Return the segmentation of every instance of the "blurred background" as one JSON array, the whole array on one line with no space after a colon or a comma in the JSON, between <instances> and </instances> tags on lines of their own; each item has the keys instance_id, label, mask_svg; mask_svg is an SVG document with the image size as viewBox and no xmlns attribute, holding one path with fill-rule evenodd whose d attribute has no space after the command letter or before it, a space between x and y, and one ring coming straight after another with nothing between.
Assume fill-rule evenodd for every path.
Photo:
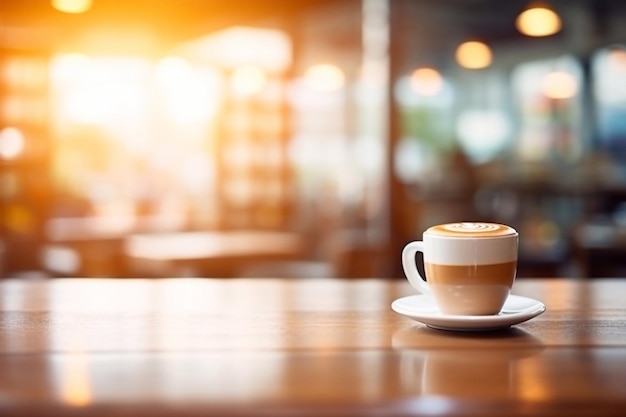
<instances>
[{"instance_id":1,"label":"blurred background","mask_svg":"<svg viewBox=\"0 0 626 417\"><path fill-rule=\"evenodd\" d=\"M626 276L626 29L626 2L615 0L551 0L540 5L522 0L229 0L5 0L0 3L0 277L161 277L172 276L401 277L399 257L402 246L435 223L474 220L504 222L521 232L519 277L586 277Z\"/></svg>"}]
</instances>

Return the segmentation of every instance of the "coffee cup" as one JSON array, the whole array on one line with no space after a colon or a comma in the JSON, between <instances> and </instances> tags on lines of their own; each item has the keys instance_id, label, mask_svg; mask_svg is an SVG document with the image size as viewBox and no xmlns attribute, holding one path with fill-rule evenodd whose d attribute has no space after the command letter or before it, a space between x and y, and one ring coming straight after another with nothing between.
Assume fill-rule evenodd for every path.
<instances>
[{"instance_id":1,"label":"coffee cup","mask_svg":"<svg viewBox=\"0 0 626 417\"><path fill-rule=\"evenodd\" d=\"M437 225L429 228L423 233L423 240L410 242L404 248L402 254L402 263L405 275L412 286L421 293L432 295L442 313L453 315L492 315L500 312L510 292L516 276L518 255L518 234L512 227L502 224L478 222L463 222ZM417 269L415 257L417 252L423 252L425 280Z\"/></svg>"}]
</instances>

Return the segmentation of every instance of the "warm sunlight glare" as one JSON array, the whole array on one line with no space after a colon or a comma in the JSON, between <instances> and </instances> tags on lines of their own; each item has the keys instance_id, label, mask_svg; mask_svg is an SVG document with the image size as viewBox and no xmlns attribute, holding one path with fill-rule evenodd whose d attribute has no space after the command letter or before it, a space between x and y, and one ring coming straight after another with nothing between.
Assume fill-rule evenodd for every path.
<instances>
[{"instance_id":1,"label":"warm sunlight glare","mask_svg":"<svg viewBox=\"0 0 626 417\"><path fill-rule=\"evenodd\" d=\"M122 119L126 120L140 116L147 106L148 100L145 74L149 67L149 62L137 58L115 57L88 57L81 55L70 54L57 56L53 59L51 71L53 88L58 89L59 102L56 108L63 120L67 122L111 127L115 130L120 124Z\"/></svg>"},{"instance_id":2,"label":"warm sunlight glare","mask_svg":"<svg viewBox=\"0 0 626 417\"><path fill-rule=\"evenodd\" d=\"M207 62L217 62L223 67L232 69L253 63L260 66L270 73L280 73L289 68L292 58L291 53L292 47L290 39L283 31L237 26L228 28L183 45L183 49L188 53Z\"/></svg>"},{"instance_id":3,"label":"warm sunlight glare","mask_svg":"<svg viewBox=\"0 0 626 417\"><path fill-rule=\"evenodd\" d=\"M544 7L533 7L522 12L516 19L516 26L519 31L527 36L538 37L550 36L560 31L562 25L560 17L552 10Z\"/></svg>"},{"instance_id":4,"label":"warm sunlight glare","mask_svg":"<svg viewBox=\"0 0 626 417\"><path fill-rule=\"evenodd\" d=\"M90 116L91 110L90 97L87 97L84 90L81 86L86 84L93 71L93 64L90 56L79 54L61 54L54 57L51 64L51 76L53 85L63 90L61 96L63 99L56 107L68 120L83 122L91 121L92 117Z\"/></svg>"},{"instance_id":5,"label":"warm sunlight glare","mask_svg":"<svg viewBox=\"0 0 626 417\"><path fill-rule=\"evenodd\" d=\"M52 77L56 80L72 81L83 77L89 70L91 64L91 60L87 55L79 54L62 54L54 57L51 64L51 69Z\"/></svg>"},{"instance_id":6,"label":"warm sunlight glare","mask_svg":"<svg viewBox=\"0 0 626 417\"><path fill-rule=\"evenodd\" d=\"M23 151L25 143L24 137L21 131L12 127L8 127L0 130L0 159L8 160L17 158Z\"/></svg>"},{"instance_id":7,"label":"warm sunlight glare","mask_svg":"<svg viewBox=\"0 0 626 417\"><path fill-rule=\"evenodd\" d=\"M578 88L578 84L575 78L569 73L562 71L555 71L547 74L542 81L542 90L545 96L554 99L565 99L573 97L577 92Z\"/></svg>"},{"instance_id":8,"label":"warm sunlight glare","mask_svg":"<svg viewBox=\"0 0 626 417\"><path fill-rule=\"evenodd\" d=\"M156 78L163 96L163 102L172 120L178 123L192 124L205 122L215 113L220 97L220 77L217 70L206 66L201 69L195 68L187 61L179 57L171 56L163 59L157 63L155 70Z\"/></svg>"},{"instance_id":9,"label":"warm sunlight glare","mask_svg":"<svg viewBox=\"0 0 626 417\"><path fill-rule=\"evenodd\" d=\"M180 85L180 83L189 77L191 73L191 69L189 63L185 60L181 58L172 56L163 59L157 63L156 70L156 77L161 85L166 88L177 89Z\"/></svg>"},{"instance_id":10,"label":"warm sunlight glare","mask_svg":"<svg viewBox=\"0 0 626 417\"><path fill-rule=\"evenodd\" d=\"M233 71L231 78L231 87L236 94L245 95L253 95L261 92L267 83L267 76L265 72L261 67L254 65L245 65L237 68Z\"/></svg>"},{"instance_id":11,"label":"warm sunlight glare","mask_svg":"<svg viewBox=\"0 0 626 417\"><path fill-rule=\"evenodd\" d=\"M433 96L438 94L443 88L443 79L440 73L436 69L424 67L416 69L411 75L410 80L410 85L417 94L425 96Z\"/></svg>"},{"instance_id":12,"label":"warm sunlight glare","mask_svg":"<svg viewBox=\"0 0 626 417\"><path fill-rule=\"evenodd\" d=\"M90 0L52 0L52 6L57 10L65 13L76 14L83 13L90 9L92 1Z\"/></svg>"},{"instance_id":13,"label":"warm sunlight glare","mask_svg":"<svg viewBox=\"0 0 626 417\"><path fill-rule=\"evenodd\" d=\"M456 59L459 65L465 68L472 69L480 69L488 67L492 61L492 52L488 45L482 42L474 41L469 41L461 44L456 51Z\"/></svg>"},{"instance_id":14,"label":"warm sunlight glare","mask_svg":"<svg viewBox=\"0 0 626 417\"><path fill-rule=\"evenodd\" d=\"M343 71L335 65L329 64L318 64L320 65L315 65L307 69L305 76L306 85L314 91L327 92L337 91L343 87L345 83L345 77Z\"/></svg>"}]
</instances>

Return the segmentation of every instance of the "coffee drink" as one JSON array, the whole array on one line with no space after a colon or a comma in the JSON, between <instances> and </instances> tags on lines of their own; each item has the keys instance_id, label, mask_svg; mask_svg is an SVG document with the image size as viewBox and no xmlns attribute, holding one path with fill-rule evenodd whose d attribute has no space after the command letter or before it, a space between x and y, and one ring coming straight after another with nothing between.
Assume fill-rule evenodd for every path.
<instances>
[{"instance_id":1,"label":"coffee drink","mask_svg":"<svg viewBox=\"0 0 626 417\"><path fill-rule=\"evenodd\" d=\"M509 294L515 278L517 262L508 262L496 264L480 265L442 265L425 262L425 271L429 281L430 288L438 302L441 310L451 314L494 314L500 311ZM460 291L465 293L460 297Z\"/></svg>"},{"instance_id":2,"label":"coffee drink","mask_svg":"<svg viewBox=\"0 0 626 417\"><path fill-rule=\"evenodd\" d=\"M509 226L500 224L490 223L464 222L462 223L455 223L438 225L430 227L426 232L427 233L435 235L471 238L492 237L516 235L517 233L514 229Z\"/></svg>"},{"instance_id":3,"label":"coffee drink","mask_svg":"<svg viewBox=\"0 0 626 417\"><path fill-rule=\"evenodd\" d=\"M505 225L490 223L471 223L467 222L433 226L424 232L423 241L410 242L404 249L402 258L404 270L408 280L418 291L432 294L440 309L444 314L471 315L484 315L497 314L501 309L508 296L516 276L517 260L518 234L513 228ZM426 281L420 276L415 264L415 253L423 251Z\"/></svg>"}]
</instances>

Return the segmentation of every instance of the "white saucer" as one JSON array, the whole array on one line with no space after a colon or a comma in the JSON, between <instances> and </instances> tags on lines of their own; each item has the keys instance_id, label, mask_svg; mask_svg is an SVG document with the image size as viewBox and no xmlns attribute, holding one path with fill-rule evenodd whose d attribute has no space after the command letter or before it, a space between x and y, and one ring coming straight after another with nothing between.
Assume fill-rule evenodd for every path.
<instances>
[{"instance_id":1,"label":"white saucer","mask_svg":"<svg viewBox=\"0 0 626 417\"><path fill-rule=\"evenodd\" d=\"M446 315L440 312L434 300L431 295L419 294L401 298L392 302L391 307L394 311L434 328L444 330L467 331L481 331L502 329L532 319L545 311L547 307L541 302L531 298L513 295L509 295L501 312L497 315L477 316L455 315Z\"/></svg>"}]
</instances>

